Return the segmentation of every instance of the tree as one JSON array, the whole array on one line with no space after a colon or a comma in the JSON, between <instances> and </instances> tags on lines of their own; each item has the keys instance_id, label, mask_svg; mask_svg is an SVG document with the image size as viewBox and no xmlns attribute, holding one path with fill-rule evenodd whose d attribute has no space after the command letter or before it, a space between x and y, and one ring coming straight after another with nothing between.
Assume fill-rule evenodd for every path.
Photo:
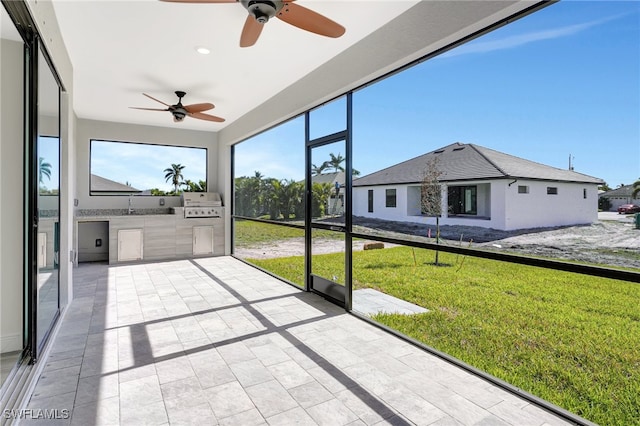
<instances>
[{"instance_id":1,"label":"tree","mask_svg":"<svg viewBox=\"0 0 640 426\"><path fill-rule=\"evenodd\" d=\"M314 164L313 163L312 168L311 170L312 176L319 175L323 173L329 166L328 162L326 161L319 166L317 166Z\"/></svg>"},{"instance_id":2,"label":"tree","mask_svg":"<svg viewBox=\"0 0 640 426\"><path fill-rule=\"evenodd\" d=\"M45 161L43 157L39 157L39 163L38 167L39 175L39 183L42 184L44 183L44 177L46 177L49 181L51 177L51 169L52 167L50 163L46 162Z\"/></svg>"},{"instance_id":3,"label":"tree","mask_svg":"<svg viewBox=\"0 0 640 426\"><path fill-rule=\"evenodd\" d=\"M166 182L172 181L171 182L174 187L174 193L178 194L178 188L182 183L181 179L183 179L182 170L186 167L180 164L171 164L171 167L165 169L164 172L166 172L165 177Z\"/></svg>"},{"instance_id":4,"label":"tree","mask_svg":"<svg viewBox=\"0 0 640 426\"><path fill-rule=\"evenodd\" d=\"M192 181L188 179L187 179L181 184L185 186L184 192L206 192L206 183L204 180L200 180L197 183Z\"/></svg>"},{"instance_id":5,"label":"tree","mask_svg":"<svg viewBox=\"0 0 640 426\"><path fill-rule=\"evenodd\" d=\"M251 177L245 176L239 177L235 179L235 214L248 217L255 217L269 209L265 202L265 188L267 185L263 176L258 170Z\"/></svg>"},{"instance_id":6,"label":"tree","mask_svg":"<svg viewBox=\"0 0 640 426\"><path fill-rule=\"evenodd\" d=\"M421 197L420 201L421 205L421 213L436 218L436 244L439 244L440 240L439 219L442 213L442 187L439 180L442 174L441 170L440 172L437 156L428 160L422 175L421 186ZM439 250L436 250L435 259L435 265L439 265Z\"/></svg>"},{"instance_id":7,"label":"tree","mask_svg":"<svg viewBox=\"0 0 640 426\"><path fill-rule=\"evenodd\" d=\"M600 190L603 191L610 191L612 188L605 182L597 188Z\"/></svg>"},{"instance_id":8,"label":"tree","mask_svg":"<svg viewBox=\"0 0 640 426\"><path fill-rule=\"evenodd\" d=\"M328 166L329 166L334 169L335 172L342 171L346 170L341 165L345 160L345 158L339 153L337 156L332 153L330 153L330 159L328 162Z\"/></svg>"},{"instance_id":9,"label":"tree","mask_svg":"<svg viewBox=\"0 0 640 426\"><path fill-rule=\"evenodd\" d=\"M326 182L324 183L313 183L312 188L312 217L316 218L324 216L326 211L325 207L328 203L329 198L333 191L332 185Z\"/></svg>"},{"instance_id":10,"label":"tree","mask_svg":"<svg viewBox=\"0 0 640 426\"><path fill-rule=\"evenodd\" d=\"M633 188L632 194L632 198L637 198L637 197L640 192L640 178L637 180L632 184Z\"/></svg>"}]
</instances>

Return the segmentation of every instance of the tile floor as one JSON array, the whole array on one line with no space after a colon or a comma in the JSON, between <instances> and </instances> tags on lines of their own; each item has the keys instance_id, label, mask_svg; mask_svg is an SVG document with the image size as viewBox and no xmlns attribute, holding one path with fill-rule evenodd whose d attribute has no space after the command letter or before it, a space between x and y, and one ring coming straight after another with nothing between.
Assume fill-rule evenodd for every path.
<instances>
[{"instance_id":1,"label":"tile floor","mask_svg":"<svg viewBox=\"0 0 640 426\"><path fill-rule=\"evenodd\" d=\"M74 297L49 354L28 406L34 410L69 410L68 419L48 420L46 424L75 425L332 425L566 425L556 417L349 314L313 294L304 293L233 258L213 258L120 266L95 265L81 266L74 271ZM39 420L29 420L21 424L45 424Z\"/></svg>"}]
</instances>

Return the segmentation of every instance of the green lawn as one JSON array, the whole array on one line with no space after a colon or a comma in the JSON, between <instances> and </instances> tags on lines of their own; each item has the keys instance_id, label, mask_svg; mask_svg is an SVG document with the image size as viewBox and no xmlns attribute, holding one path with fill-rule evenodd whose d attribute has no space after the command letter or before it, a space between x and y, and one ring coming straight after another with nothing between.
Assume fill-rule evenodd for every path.
<instances>
[{"instance_id":1,"label":"green lawn","mask_svg":"<svg viewBox=\"0 0 640 426\"><path fill-rule=\"evenodd\" d=\"M304 238L304 229L296 228L246 220L235 220L235 243L236 247L248 247L278 241L282 241L295 238ZM334 239L344 238L344 234L339 232L315 229L313 232L313 238Z\"/></svg>"},{"instance_id":2,"label":"green lawn","mask_svg":"<svg viewBox=\"0 0 640 426\"><path fill-rule=\"evenodd\" d=\"M640 285L627 282L444 253L440 253L440 261L451 266L433 266L434 253L416 248L416 267L411 247L398 247L381 250L353 252L354 288L373 288L430 309L429 313L411 316L393 315L377 315L376 320L426 344L451 355L529 392L599 424L622 425L640 424ZM303 257L249 261L297 284L303 282ZM327 265L341 264L344 254L336 254L314 256L314 271L329 276L333 273Z\"/></svg>"}]
</instances>

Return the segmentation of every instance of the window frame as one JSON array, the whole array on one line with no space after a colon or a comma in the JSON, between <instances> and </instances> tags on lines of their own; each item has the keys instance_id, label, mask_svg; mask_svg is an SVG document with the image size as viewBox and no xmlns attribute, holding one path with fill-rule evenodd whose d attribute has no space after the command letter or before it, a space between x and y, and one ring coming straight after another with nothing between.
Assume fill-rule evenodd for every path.
<instances>
[{"instance_id":1,"label":"window frame","mask_svg":"<svg viewBox=\"0 0 640 426\"><path fill-rule=\"evenodd\" d=\"M388 188L386 189L385 190L385 207L388 208L397 208L397 189L395 188Z\"/></svg>"},{"instance_id":2,"label":"window frame","mask_svg":"<svg viewBox=\"0 0 640 426\"><path fill-rule=\"evenodd\" d=\"M205 176L206 191L209 191L209 149L206 147L192 146L188 146L176 144L168 144L148 142L116 140L112 139L96 138L90 138L89 141L88 183L89 181L88 191L90 197L95 196L119 196L128 195L132 193L136 193L136 196L147 196L152 197L157 196L164 197L179 196L179 194L156 195L143 193L146 189L141 190L141 192L135 191L110 191L92 190L92 174L93 146L93 142L97 142L120 143L136 145L143 145L160 147L177 148L205 150L205 166L204 170Z\"/></svg>"}]
</instances>

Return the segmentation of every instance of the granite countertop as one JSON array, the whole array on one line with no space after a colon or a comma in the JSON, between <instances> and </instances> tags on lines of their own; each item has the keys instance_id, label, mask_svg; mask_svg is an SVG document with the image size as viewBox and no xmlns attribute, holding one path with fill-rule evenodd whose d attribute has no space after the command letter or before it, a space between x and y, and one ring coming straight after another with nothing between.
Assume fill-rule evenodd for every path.
<instances>
[{"instance_id":1,"label":"granite countertop","mask_svg":"<svg viewBox=\"0 0 640 426\"><path fill-rule=\"evenodd\" d=\"M175 216L175 214L171 208L153 208L149 209L134 209L132 213L128 213L128 209L76 209L74 216L77 218L86 218L88 219L93 218L112 217L116 216L120 217L124 216L129 217L152 216Z\"/></svg>"}]
</instances>

